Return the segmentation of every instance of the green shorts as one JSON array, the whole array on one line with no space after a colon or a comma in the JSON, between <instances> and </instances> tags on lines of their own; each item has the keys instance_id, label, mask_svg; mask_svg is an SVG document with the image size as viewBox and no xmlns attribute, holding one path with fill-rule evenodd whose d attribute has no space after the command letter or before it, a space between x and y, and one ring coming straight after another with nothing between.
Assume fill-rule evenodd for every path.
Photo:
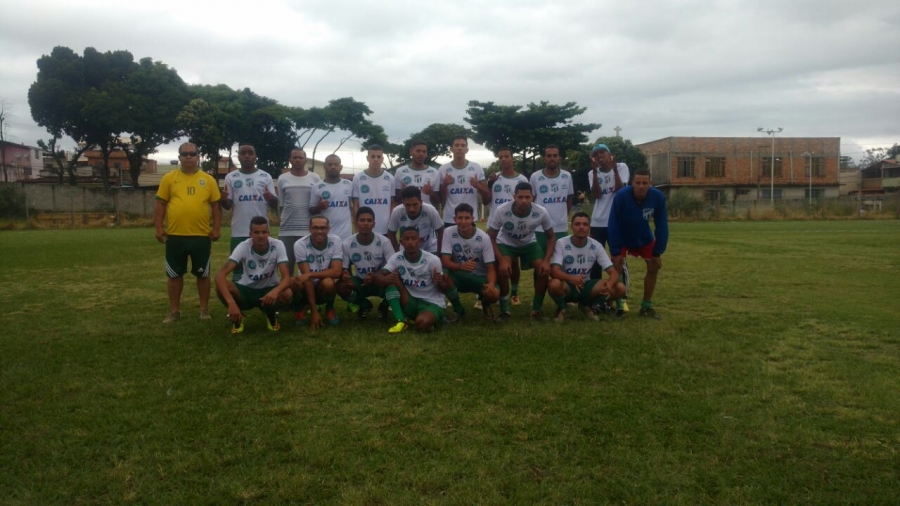
<instances>
[{"instance_id":1,"label":"green shorts","mask_svg":"<svg viewBox=\"0 0 900 506\"><path fill-rule=\"evenodd\" d=\"M474 293L479 294L482 292L484 285L488 283L487 276L483 275L478 275L462 271L451 271L445 270L444 272L450 276L455 286L459 293Z\"/></svg>"},{"instance_id":2,"label":"green shorts","mask_svg":"<svg viewBox=\"0 0 900 506\"><path fill-rule=\"evenodd\" d=\"M242 242L248 239L250 237L231 237L230 240L230 248L229 253L233 252L236 247Z\"/></svg>"},{"instance_id":3,"label":"green shorts","mask_svg":"<svg viewBox=\"0 0 900 506\"><path fill-rule=\"evenodd\" d=\"M539 245L542 251L546 252L547 244L547 238L546 233L542 232L537 232L536 230L535 234ZM568 235L567 232L554 232L555 239L558 240Z\"/></svg>"},{"instance_id":4,"label":"green shorts","mask_svg":"<svg viewBox=\"0 0 900 506\"><path fill-rule=\"evenodd\" d=\"M594 300L590 295L593 288L600 280L598 279L590 279L585 281L584 287L579 291L573 284L566 282L568 289L568 293L565 298L565 302L576 302L580 305L585 306L589 306L593 304Z\"/></svg>"},{"instance_id":5,"label":"green shorts","mask_svg":"<svg viewBox=\"0 0 900 506\"><path fill-rule=\"evenodd\" d=\"M514 262L516 258L521 259L521 270L533 269L532 263L535 261L543 261L544 256L544 252L536 241L519 247L510 246L502 244L498 244L498 248L501 254L511 258Z\"/></svg>"},{"instance_id":6,"label":"green shorts","mask_svg":"<svg viewBox=\"0 0 900 506\"><path fill-rule=\"evenodd\" d=\"M234 283L240 295L240 301L238 301L238 305L242 311L254 308L259 308L263 309L261 302L262 297L263 297L272 290L276 286L272 286L265 288L253 288ZM271 309L275 309L273 306Z\"/></svg>"},{"instance_id":7,"label":"green shorts","mask_svg":"<svg viewBox=\"0 0 900 506\"><path fill-rule=\"evenodd\" d=\"M435 317L437 322L441 322L444 318L445 313L445 309L424 300L409 296L408 299L407 304L403 309L407 318L414 320L422 312L431 312Z\"/></svg>"},{"instance_id":8,"label":"green shorts","mask_svg":"<svg viewBox=\"0 0 900 506\"><path fill-rule=\"evenodd\" d=\"M191 273L197 277L208 278L210 273L211 239L207 236L168 236L165 245L165 252L166 270L168 278L179 278L188 272L188 257L191 262Z\"/></svg>"},{"instance_id":9,"label":"green shorts","mask_svg":"<svg viewBox=\"0 0 900 506\"><path fill-rule=\"evenodd\" d=\"M351 280L354 286L354 289L360 297L368 298L369 297L377 297L384 298L384 287L379 286L373 282L364 286L362 278L355 276L351 276Z\"/></svg>"}]
</instances>

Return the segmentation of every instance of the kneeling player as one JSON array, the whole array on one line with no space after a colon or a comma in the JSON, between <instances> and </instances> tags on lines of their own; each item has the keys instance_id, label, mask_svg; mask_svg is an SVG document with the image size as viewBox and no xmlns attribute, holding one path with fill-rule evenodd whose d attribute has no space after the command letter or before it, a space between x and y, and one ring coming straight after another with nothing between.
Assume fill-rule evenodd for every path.
<instances>
[{"instance_id":1,"label":"kneeling player","mask_svg":"<svg viewBox=\"0 0 900 506\"><path fill-rule=\"evenodd\" d=\"M376 277L378 284L385 287L385 297L388 301L396 321L395 325L389 329L389 333L399 333L407 328L407 318L413 319L417 330L430 333L436 323L443 320L445 309L444 295L452 286L449 276L443 275L438 257L421 249L418 229L411 228L402 228L400 236L401 251L392 255Z\"/></svg>"},{"instance_id":2,"label":"kneeling player","mask_svg":"<svg viewBox=\"0 0 900 506\"><path fill-rule=\"evenodd\" d=\"M357 315L358 319L363 319L374 307L367 297L384 297L384 289L375 282L375 273L385 265L388 258L396 252L387 237L373 232L375 225L375 217L373 209L369 207L360 207L356 214L356 228L358 233L344 240L342 245L343 261L343 273L338 288L338 294L350 304L356 304L359 308ZM382 300L384 309L387 301ZM351 274L351 267L356 271Z\"/></svg>"},{"instance_id":3,"label":"kneeling player","mask_svg":"<svg viewBox=\"0 0 900 506\"><path fill-rule=\"evenodd\" d=\"M557 306L556 322L564 322L566 302L577 302L582 312L593 321L599 320L592 307L623 296L625 292L625 285L619 281L618 272L599 242L589 237L590 229L590 218L586 213L578 212L572 216L572 235L559 239L556 243L551 263L551 278L548 290ZM609 279L589 279L591 270L595 263L608 273Z\"/></svg>"},{"instance_id":4,"label":"kneeling player","mask_svg":"<svg viewBox=\"0 0 900 506\"><path fill-rule=\"evenodd\" d=\"M334 309L334 302L336 291L336 282L341 277L343 256L340 237L329 233L330 227L328 219L323 216L315 216L310 220L309 235L297 241L294 246L299 275L294 277L292 286L295 292L294 307L299 310L296 314L296 324L301 327L306 321L306 306L310 309L309 328L314 330L322 326L322 319L318 311L317 303L325 303L325 319L334 326L340 322Z\"/></svg>"},{"instance_id":5,"label":"kneeling player","mask_svg":"<svg viewBox=\"0 0 900 506\"><path fill-rule=\"evenodd\" d=\"M218 297L228 309L228 318L233 322L232 333L239 333L243 331L244 311L258 306L267 316L268 330L277 331L280 327L277 320L277 309L287 306L292 297L291 280L288 269L288 260L284 244L279 240L270 237L268 223L265 217L257 216L250 220L250 238L238 244L216 276L216 289ZM227 279L228 275L238 267L243 267L242 277L236 282Z\"/></svg>"},{"instance_id":6,"label":"kneeling player","mask_svg":"<svg viewBox=\"0 0 900 506\"><path fill-rule=\"evenodd\" d=\"M459 319L465 312L459 298L459 293L473 293L481 295L482 309L486 319L494 320L494 315L490 305L499 300L499 290L497 282L495 254L488 234L474 226L473 208L468 204L462 203L456 207L454 218L456 225L444 229L441 250L441 263L453 281L453 287L446 293Z\"/></svg>"}]
</instances>

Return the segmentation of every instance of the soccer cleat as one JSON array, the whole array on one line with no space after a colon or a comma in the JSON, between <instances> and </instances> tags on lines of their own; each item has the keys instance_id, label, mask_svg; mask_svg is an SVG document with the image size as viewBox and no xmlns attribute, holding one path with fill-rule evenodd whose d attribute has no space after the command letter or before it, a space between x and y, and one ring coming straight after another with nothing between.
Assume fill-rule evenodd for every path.
<instances>
[{"instance_id":1,"label":"soccer cleat","mask_svg":"<svg viewBox=\"0 0 900 506\"><path fill-rule=\"evenodd\" d=\"M201 310L200 308L199 319L202 321L207 321L212 319L210 312L208 308L202 308Z\"/></svg>"},{"instance_id":2,"label":"soccer cleat","mask_svg":"<svg viewBox=\"0 0 900 506\"><path fill-rule=\"evenodd\" d=\"M508 322L511 318L511 314L508 312L501 312L500 316L494 321L499 324L504 324Z\"/></svg>"},{"instance_id":3,"label":"soccer cleat","mask_svg":"<svg viewBox=\"0 0 900 506\"><path fill-rule=\"evenodd\" d=\"M465 315L465 311L463 309L462 311L455 313L449 317L446 317L445 320L447 323L452 324L456 323L463 319Z\"/></svg>"},{"instance_id":4,"label":"soccer cleat","mask_svg":"<svg viewBox=\"0 0 900 506\"><path fill-rule=\"evenodd\" d=\"M356 313L360 310L360 306L354 303L349 303L348 302L347 307L348 312L352 313Z\"/></svg>"},{"instance_id":5,"label":"soccer cleat","mask_svg":"<svg viewBox=\"0 0 900 506\"><path fill-rule=\"evenodd\" d=\"M280 325L278 321L278 312L274 312L266 315L267 316L266 321L268 330L273 331L271 332L276 332L280 330Z\"/></svg>"},{"instance_id":6,"label":"soccer cleat","mask_svg":"<svg viewBox=\"0 0 900 506\"><path fill-rule=\"evenodd\" d=\"M308 318L308 308L305 307L299 311L295 312L296 326L303 326L307 325L308 321L307 316Z\"/></svg>"},{"instance_id":7,"label":"soccer cleat","mask_svg":"<svg viewBox=\"0 0 900 506\"><path fill-rule=\"evenodd\" d=\"M600 316L601 315L607 315L610 310L608 306L604 303L599 304L595 304L590 308L594 315Z\"/></svg>"},{"instance_id":8,"label":"soccer cleat","mask_svg":"<svg viewBox=\"0 0 900 506\"><path fill-rule=\"evenodd\" d=\"M494 314L493 309L489 306L484 308L483 309L483 314L485 319L489 321L496 321L496 317Z\"/></svg>"},{"instance_id":9,"label":"soccer cleat","mask_svg":"<svg viewBox=\"0 0 900 506\"><path fill-rule=\"evenodd\" d=\"M558 309L556 312L555 319L554 319L556 323L563 323L565 320L566 313L564 309Z\"/></svg>"},{"instance_id":10,"label":"soccer cleat","mask_svg":"<svg viewBox=\"0 0 900 506\"><path fill-rule=\"evenodd\" d=\"M382 300L378 307L379 315L381 320L387 319L388 315L390 311L390 307L386 299L382 299Z\"/></svg>"},{"instance_id":11,"label":"soccer cleat","mask_svg":"<svg viewBox=\"0 0 900 506\"><path fill-rule=\"evenodd\" d=\"M599 321L598 317L590 307L585 305L580 305L579 307L580 311L584 314L587 319L591 321Z\"/></svg>"},{"instance_id":12,"label":"soccer cleat","mask_svg":"<svg viewBox=\"0 0 900 506\"><path fill-rule=\"evenodd\" d=\"M626 300L623 300L623 305L622 307L625 313L629 312L629 308Z\"/></svg>"},{"instance_id":13,"label":"soccer cleat","mask_svg":"<svg viewBox=\"0 0 900 506\"><path fill-rule=\"evenodd\" d=\"M642 307L640 310L639 315L643 317L647 317L657 319L661 319L657 312L651 307Z\"/></svg>"},{"instance_id":14,"label":"soccer cleat","mask_svg":"<svg viewBox=\"0 0 900 506\"><path fill-rule=\"evenodd\" d=\"M615 314L616 318L624 318L624 317L626 314L626 312L624 308L617 308Z\"/></svg>"},{"instance_id":15,"label":"soccer cleat","mask_svg":"<svg viewBox=\"0 0 900 506\"><path fill-rule=\"evenodd\" d=\"M358 311L357 312L357 320L364 320L372 310L372 307L360 307Z\"/></svg>"},{"instance_id":16,"label":"soccer cleat","mask_svg":"<svg viewBox=\"0 0 900 506\"><path fill-rule=\"evenodd\" d=\"M543 323L549 321L546 317L545 318L541 312L542 311L532 310L530 316L531 319L535 322Z\"/></svg>"},{"instance_id":17,"label":"soccer cleat","mask_svg":"<svg viewBox=\"0 0 900 506\"><path fill-rule=\"evenodd\" d=\"M397 321L394 326L391 327L388 331L388 332L393 334L396 333L400 333L406 330L408 326L406 322L404 321Z\"/></svg>"},{"instance_id":18,"label":"soccer cleat","mask_svg":"<svg viewBox=\"0 0 900 506\"><path fill-rule=\"evenodd\" d=\"M478 299L477 298L473 306L476 309L483 309L482 301Z\"/></svg>"},{"instance_id":19,"label":"soccer cleat","mask_svg":"<svg viewBox=\"0 0 900 506\"><path fill-rule=\"evenodd\" d=\"M231 329L231 333L234 334L242 333L244 330L244 319L242 318L239 323L235 323L233 324Z\"/></svg>"},{"instance_id":20,"label":"soccer cleat","mask_svg":"<svg viewBox=\"0 0 900 506\"><path fill-rule=\"evenodd\" d=\"M511 305L517 306L521 304L521 302L518 296L517 295L513 295L510 297L510 301Z\"/></svg>"},{"instance_id":21,"label":"soccer cleat","mask_svg":"<svg viewBox=\"0 0 900 506\"><path fill-rule=\"evenodd\" d=\"M163 321L164 324L170 324L175 322L179 320L181 315L179 311L171 311L166 317Z\"/></svg>"},{"instance_id":22,"label":"soccer cleat","mask_svg":"<svg viewBox=\"0 0 900 506\"><path fill-rule=\"evenodd\" d=\"M340 323L340 320L336 313L336 312L333 308L325 312L325 320L331 325L336 325Z\"/></svg>"}]
</instances>

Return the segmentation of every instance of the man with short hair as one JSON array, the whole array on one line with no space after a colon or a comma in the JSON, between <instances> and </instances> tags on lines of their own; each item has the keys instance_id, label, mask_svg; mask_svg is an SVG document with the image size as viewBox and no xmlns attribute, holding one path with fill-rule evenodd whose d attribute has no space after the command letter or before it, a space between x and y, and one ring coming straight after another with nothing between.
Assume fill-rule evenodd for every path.
<instances>
[{"instance_id":1,"label":"man with short hair","mask_svg":"<svg viewBox=\"0 0 900 506\"><path fill-rule=\"evenodd\" d=\"M193 143L187 142L179 147L180 168L164 175L160 182L154 207L155 235L157 240L165 245L167 281L167 291L170 309L163 323L173 323L180 318L180 299L183 289L184 276L190 258L192 275L196 276L201 320L211 320L209 311L211 242L220 239L221 212L220 205L221 193L214 178L199 169L199 150Z\"/></svg>"},{"instance_id":2,"label":"man with short hair","mask_svg":"<svg viewBox=\"0 0 900 506\"><path fill-rule=\"evenodd\" d=\"M530 180L534 196L534 202L546 208L553 221L553 229L556 239L566 236L568 231L568 214L573 206L574 184L571 174L567 171L560 168L560 151L558 146L550 144L544 150L545 168L532 174ZM546 236L538 231L537 240L542 249L546 251L548 242Z\"/></svg>"},{"instance_id":3,"label":"man with short hair","mask_svg":"<svg viewBox=\"0 0 900 506\"><path fill-rule=\"evenodd\" d=\"M357 212L361 205L368 207L375 213L375 233L386 235L391 211L393 209L394 177L383 169L383 148L378 145L368 146L367 157L368 167L364 171L354 175L352 185L353 216L357 217Z\"/></svg>"},{"instance_id":4,"label":"man with short hair","mask_svg":"<svg viewBox=\"0 0 900 506\"><path fill-rule=\"evenodd\" d=\"M401 230L400 235L402 250L390 257L385 265L376 276L377 283L385 288L385 297L388 301L396 322L389 330L389 333L400 333L408 327L407 318L413 319L416 329L421 332L432 332L436 323L444 320L445 303L443 294L451 288L450 277L443 274L440 261L437 256L422 250L418 230L412 226Z\"/></svg>"},{"instance_id":5,"label":"man with short hair","mask_svg":"<svg viewBox=\"0 0 900 506\"><path fill-rule=\"evenodd\" d=\"M420 188L423 202L433 206L439 203L439 191L438 169L427 165L426 161L428 153L427 145L422 139L414 139L409 150L410 159L409 163L396 169L394 175L395 197L397 206L401 204L401 191L408 186L414 186Z\"/></svg>"},{"instance_id":6,"label":"man with short hair","mask_svg":"<svg viewBox=\"0 0 900 506\"><path fill-rule=\"evenodd\" d=\"M279 238L284 243L289 262L289 272L293 276L296 263L293 246L297 240L309 234L310 206L312 187L321 181L320 177L316 174L307 170L307 157L304 149L296 148L291 151L290 160L291 170L287 173L281 174L277 180L277 186L279 201L282 208L279 232Z\"/></svg>"},{"instance_id":7,"label":"man with short hair","mask_svg":"<svg viewBox=\"0 0 900 506\"><path fill-rule=\"evenodd\" d=\"M440 214L433 206L423 203L420 190L414 186L408 186L401 191L402 205L394 208L391 214L388 226L388 237L394 249L399 251L399 244L397 240L397 231L412 227L418 230L423 250L436 255L440 247L441 235L444 225Z\"/></svg>"},{"instance_id":8,"label":"man with short hair","mask_svg":"<svg viewBox=\"0 0 900 506\"><path fill-rule=\"evenodd\" d=\"M551 262L551 278L548 290L557 306L556 321L562 324L566 315L565 310L567 302L576 302L583 313L592 321L598 320L595 308L605 307L606 300L621 297L625 291L624 285L618 279L618 274L602 245L594 239L589 237L590 227L590 218L586 213L578 212L572 216L572 234L557 240ZM596 264L609 274L609 279L590 279L591 268Z\"/></svg>"},{"instance_id":9,"label":"man with short hair","mask_svg":"<svg viewBox=\"0 0 900 506\"><path fill-rule=\"evenodd\" d=\"M556 240L552 232L553 226L552 221L546 209L534 203L530 183L520 183L515 187L514 200L501 205L491 216L488 226L488 233L495 251L495 257L499 259L500 293L500 323L509 320L509 279L512 271L511 264L515 261L521 261L522 269L534 269L534 279L535 295L532 305L531 318L537 321L544 321L541 311L546 290L550 271L550 260ZM548 250L542 250L538 244L535 233L542 229L547 235Z\"/></svg>"},{"instance_id":10,"label":"man with short hair","mask_svg":"<svg viewBox=\"0 0 900 506\"><path fill-rule=\"evenodd\" d=\"M490 175L488 179L488 186L490 194L490 214L494 213L500 205L513 200L516 185L522 182L529 183L528 177L516 172L512 150L507 147L501 147L498 151L498 160L501 170ZM520 269L519 262L513 262L510 280L511 284L510 299L511 305L519 305L518 288L520 277Z\"/></svg>"},{"instance_id":11,"label":"man with short hair","mask_svg":"<svg viewBox=\"0 0 900 506\"><path fill-rule=\"evenodd\" d=\"M610 253L617 268L621 272L625 256L629 254L643 258L647 265L647 272L644 283L644 294L639 315L647 317L660 318L652 306L652 298L659 271L662 267L661 256L666 250L668 239L668 231L666 201L663 193L652 186L650 171L644 167L635 171L632 183L615 194L610 215L608 231ZM655 235L649 224L652 219L655 226Z\"/></svg>"},{"instance_id":12,"label":"man with short hair","mask_svg":"<svg viewBox=\"0 0 900 506\"><path fill-rule=\"evenodd\" d=\"M456 225L444 229L441 250L441 261L445 270L452 280L454 286L446 293L459 319L465 312L459 298L459 293L475 293L481 297L482 307L485 318L494 321L494 315L490 305L499 300L499 291L496 285L497 280L495 255L489 235L474 225L474 211L470 205L464 203L457 206L455 213Z\"/></svg>"},{"instance_id":13,"label":"man with short hair","mask_svg":"<svg viewBox=\"0 0 900 506\"><path fill-rule=\"evenodd\" d=\"M340 157L333 154L327 156L324 163L325 179L313 187L310 209L311 215L321 215L328 219L331 227L331 233L338 236L343 240L352 235L351 218L351 202L353 183L341 177L342 166Z\"/></svg>"},{"instance_id":14,"label":"man with short hair","mask_svg":"<svg viewBox=\"0 0 900 506\"><path fill-rule=\"evenodd\" d=\"M364 319L374 307L368 297L380 297L384 303L384 289L375 282L375 273L384 266L388 258L396 252L387 237L373 231L376 224L374 211L369 207L363 206L356 212L356 227L358 232L349 238L344 240L342 244L343 264L343 273L338 288L338 294L350 304L354 304L359 307L357 314L358 319Z\"/></svg>"},{"instance_id":15,"label":"man with short hair","mask_svg":"<svg viewBox=\"0 0 900 506\"><path fill-rule=\"evenodd\" d=\"M325 319L332 325L337 325L340 321L334 309L334 303L337 281L341 278L343 255L340 237L330 233L330 226L328 218L321 216L313 216L310 221L310 234L295 243L295 254L298 264L298 274L293 278L292 287L295 293L294 306L300 310L295 313L296 325L301 326L306 323L306 307L310 310L309 323L310 330L314 330L322 326L322 320L316 304L325 303Z\"/></svg>"},{"instance_id":16,"label":"man with short hair","mask_svg":"<svg viewBox=\"0 0 900 506\"><path fill-rule=\"evenodd\" d=\"M462 203L468 203L475 211L474 218L478 222L478 204L479 194L483 202L490 202L490 193L485 180L484 170L478 163L467 161L466 156L468 151L467 136L459 135L452 140L451 149L453 156L452 161L441 166L438 171L439 190L443 204L443 221L447 227L455 225L453 219L456 206Z\"/></svg>"},{"instance_id":17,"label":"man with short hair","mask_svg":"<svg viewBox=\"0 0 900 506\"><path fill-rule=\"evenodd\" d=\"M224 210L233 210L231 225L230 251L234 250L237 245L249 238L249 231L250 219L255 216L266 216L268 207L277 208L278 199L272 178L267 172L260 170L255 166L257 158L254 147L249 144L241 144L238 151L240 169L226 174L221 203ZM233 281L241 278L241 266L237 266L234 272Z\"/></svg>"},{"instance_id":18,"label":"man with short hair","mask_svg":"<svg viewBox=\"0 0 900 506\"><path fill-rule=\"evenodd\" d=\"M594 200L591 221L590 237L596 240L606 247L608 240L608 224L610 211L615 193L622 189L629 181L629 167L623 163L617 163L615 157L607 146L601 143L593 147L590 154L591 168L589 179L591 194ZM616 302L616 315L620 317L624 316L626 309L624 298L618 298ZM597 264L592 268L591 275L592 279L601 279L601 266ZM627 263L623 260L622 282L627 285L628 272Z\"/></svg>"},{"instance_id":19,"label":"man with short hair","mask_svg":"<svg viewBox=\"0 0 900 506\"><path fill-rule=\"evenodd\" d=\"M270 237L268 221L264 216L255 216L250 219L250 238L238 244L216 276L217 295L228 310L228 317L232 324L231 333L241 333L244 329L244 311L257 307L266 314L267 328L273 332L281 329L277 319L279 309L287 306L292 299L291 280L287 267L288 259L284 244L279 240ZM242 277L237 281L229 281L226 276L238 266L242 266Z\"/></svg>"}]
</instances>

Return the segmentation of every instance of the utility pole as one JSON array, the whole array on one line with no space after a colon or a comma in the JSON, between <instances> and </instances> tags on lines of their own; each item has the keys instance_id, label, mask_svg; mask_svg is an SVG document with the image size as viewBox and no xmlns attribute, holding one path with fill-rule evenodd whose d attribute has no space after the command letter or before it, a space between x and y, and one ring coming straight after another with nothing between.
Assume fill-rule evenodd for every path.
<instances>
[{"instance_id":1,"label":"utility pole","mask_svg":"<svg viewBox=\"0 0 900 506\"><path fill-rule=\"evenodd\" d=\"M812 209L812 185L813 169L812 158L815 152L805 151L801 156L809 159L808 177L809 183L809 204L810 212Z\"/></svg>"},{"instance_id":2,"label":"utility pole","mask_svg":"<svg viewBox=\"0 0 900 506\"><path fill-rule=\"evenodd\" d=\"M777 130L773 129L766 129L762 127L758 127L758 132L763 132L772 137L771 163L770 180L770 198L772 207L774 207L774 185L775 145L775 134L779 133L783 131L783 127L778 127Z\"/></svg>"}]
</instances>

